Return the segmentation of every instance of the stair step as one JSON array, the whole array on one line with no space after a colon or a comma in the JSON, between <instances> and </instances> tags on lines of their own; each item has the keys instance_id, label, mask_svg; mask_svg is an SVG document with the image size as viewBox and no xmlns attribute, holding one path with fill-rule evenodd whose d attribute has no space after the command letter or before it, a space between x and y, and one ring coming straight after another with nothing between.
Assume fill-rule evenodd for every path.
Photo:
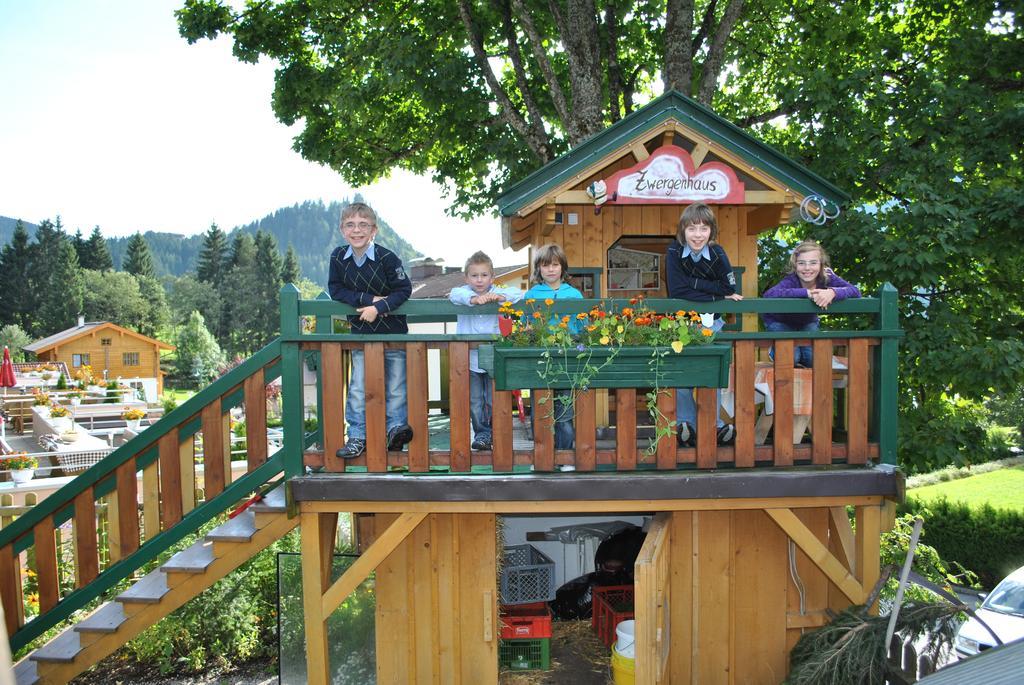
<instances>
[{"instance_id":1,"label":"stair step","mask_svg":"<svg viewBox=\"0 0 1024 685\"><path fill-rule=\"evenodd\" d=\"M18 685L34 685L39 682L39 678L37 670L37 663L30 658L26 658L16 665L13 670L15 681Z\"/></svg>"},{"instance_id":2,"label":"stair step","mask_svg":"<svg viewBox=\"0 0 1024 685\"><path fill-rule=\"evenodd\" d=\"M161 598L169 591L166 574L161 569L156 569L145 576L127 590L116 597L117 602L128 603L156 604L160 602Z\"/></svg>"},{"instance_id":3,"label":"stair step","mask_svg":"<svg viewBox=\"0 0 1024 685\"><path fill-rule=\"evenodd\" d=\"M212 541L200 540L183 550L179 551L160 567L164 573L177 573L200 574L205 572L207 568L214 560Z\"/></svg>"},{"instance_id":4,"label":"stair step","mask_svg":"<svg viewBox=\"0 0 1024 685\"><path fill-rule=\"evenodd\" d=\"M256 531L255 520L255 513L249 508L234 518L229 520L215 528L206 535L207 539L216 542L249 542Z\"/></svg>"},{"instance_id":5,"label":"stair step","mask_svg":"<svg viewBox=\"0 0 1024 685\"><path fill-rule=\"evenodd\" d=\"M29 658L37 662L62 663L71 663L81 650L80 635L74 630L69 628L52 640L32 653Z\"/></svg>"},{"instance_id":6,"label":"stair step","mask_svg":"<svg viewBox=\"0 0 1024 685\"><path fill-rule=\"evenodd\" d=\"M80 632L101 633L114 633L126 619L123 604L115 601L105 604L85 619L74 626L75 630Z\"/></svg>"},{"instance_id":7,"label":"stair step","mask_svg":"<svg viewBox=\"0 0 1024 685\"><path fill-rule=\"evenodd\" d=\"M285 490L285 484L283 483L271 491L260 501L252 505L249 509L258 513L283 513L287 510Z\"/></svg>"}]
</instances>

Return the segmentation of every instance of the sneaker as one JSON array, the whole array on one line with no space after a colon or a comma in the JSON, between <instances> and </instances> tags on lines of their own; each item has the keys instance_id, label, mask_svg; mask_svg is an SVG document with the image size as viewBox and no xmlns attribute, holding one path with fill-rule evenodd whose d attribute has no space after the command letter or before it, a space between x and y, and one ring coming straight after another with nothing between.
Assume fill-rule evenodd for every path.
<instances>
[{"instance_id":1,"label":"sneaker","mask_svg":"<svg viewBox=\"0 0 1024 685\"><path fill-rule=\"evenodd\" d=\"M719 428L717 432L717 441L719 445L727 445L732 443L735 437L735 427L731 424L725 424Z\"/></svg>"},{"instance_id":2,"label":"sneaker","mask_svg":"<svg viewBox=\"0 0 1024 685\"><path fill-rule=\"evenodd\" d=\"M680 447L692 447L695 443L695 432L692 426L686 422L680 422L677 431L677 442Z\"/></svg>"},{"instance_id":3,"label":"sneaker","mask_svg":"<svg viewBox=\"0 0 1024 685\"><path fill-rule=\"evenodd\" d=\"M364 453L366 444L365 439L357 438L350 438L346 445L342 448L336 451L336 457L343 459L351 459L359 457Z\"/></svg>"},{"instance_id":4,"label":"sneaker","mask_svg":"<svg viewBox=\"0 0 1024 685\"><path fill-rule=\"evenodd\" d=\"M402 424L391 429L388 433L388 442L387 447L388 451L401 451L413 438L413 429L407 424Z\"/></svg>"},{"instance_id":5,"label":"sneaker","mask_svg":"<svg viewBox=\"0 0 1024 685\"><path fill-rule=\"evenodd\" d=\"M490 437L475 437L471 445L471 449L479 451L486 451L492 449L492 441Z\"/></svg>"}]
</instances>

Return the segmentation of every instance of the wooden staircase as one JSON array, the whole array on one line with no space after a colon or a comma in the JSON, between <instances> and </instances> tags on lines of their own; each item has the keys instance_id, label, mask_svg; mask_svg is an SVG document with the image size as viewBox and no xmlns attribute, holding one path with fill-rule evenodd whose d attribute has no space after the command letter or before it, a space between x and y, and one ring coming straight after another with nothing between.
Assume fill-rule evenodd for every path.
<instances>
[{"instance_id":1,"label":"wooden staircase","mask_svg":"<svg viewBox=\"0 0 1024 685\"><path fill-rule=\"evenodd\" d=\"M261 501L211 531L202 539L175 554L159 568L147 574L122 593L21 660L14 668L17 685L65 683L101 660L236 569L246 561L294 528L300 517L289 518L286 511L284 484L272 491Z\"/></svg>"}]
</instances>

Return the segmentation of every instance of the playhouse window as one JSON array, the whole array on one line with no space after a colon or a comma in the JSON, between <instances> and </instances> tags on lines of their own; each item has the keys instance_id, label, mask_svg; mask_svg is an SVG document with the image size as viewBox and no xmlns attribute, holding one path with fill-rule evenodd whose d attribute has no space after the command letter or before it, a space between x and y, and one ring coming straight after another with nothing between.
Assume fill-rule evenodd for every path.
<instances>
[{"instance_id":1,"label":"playhouse window","mask_svg":"<svg viewBox=\"0 0 1024 685\"><path fill-rule=\"evenodd\" d=\"M661 255L655 253L621 247L614 247L608 250L608 291L637 290L648 291L661 289Z\"/></svg>"},{"instance_id":2,"label":"playhouse window","mask_svg":"<svg viewBox=\"0 0 1024 685\"><path fill-rule=\"evenodd\" d=\"M138 352L127 352L123 354L123 366L139 366L140 362Z\"/></svg>"},{"instance_id":3,"label":"playhouse window","mask_svg":"<svg viewBox=\"0 0 1024 685\"><path fill-rule=\"evenodd\" d=\"M72 354L72 366L75 368L91 364L90 358L90 354Z\"/></svg>"}]
</instances>

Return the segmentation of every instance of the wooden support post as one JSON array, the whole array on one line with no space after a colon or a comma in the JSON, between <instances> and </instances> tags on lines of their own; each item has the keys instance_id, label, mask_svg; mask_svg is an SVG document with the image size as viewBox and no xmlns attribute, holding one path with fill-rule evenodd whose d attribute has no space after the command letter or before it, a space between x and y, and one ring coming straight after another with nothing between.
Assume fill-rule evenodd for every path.
<instances>
[{"instance_id":1,"label":"wooden support post","mask_svg":"<svg viewBox=\"0 0 1024 685\"><path fill-rule=\"evenodd\" d=\"M326 619L330 612L323 612L323 594L329 585L333 546L333 530L329 524L337 519L337 514L301 513L301 550L307 665L307 682L317 685L327 685L329 670L326 628Z\"/></svg>"},{"instance_id":2,"label":"wooden support post","mask_svg":"<svg viewBox=\"0 0 1024 685\"><path fill-rule=\"evenodd\" d=\"M596 399L594 390L587 390L580 393L577 397L575 410L576 422L576 433L575 440L576 452L575 467L580 471L593 471L596 466Z\"/></svg>"},{"instance_id":3,"label":"wooden support post","mask_svg":"<svg viewBox=\"0 0 1024 685\"><path fill-rule=\"evenodd\" d=\"M143 485L143 493L142 497L144 534L146 541L154 538L160 531L160 502L159 479L159 466L158 461L153 461L143 469L142 477Z\"/></svg>"},{"instance_id":4,"label":"wooden support post","mask_svg":"<svg viewBox=\"0 0 1024 685\"><path fill-rule=\"evenodd\" d=\"M812 460L815 465L826 465L831 464L832 444L833 398L832 375L832 356L833 350L832 341L827 339L815 339L813 343L812 416Z\"/></svg>"},{"instance_id":5,"label":"wooden support post","mask_svg":"<svg viewBox=\"0 0 1024 685\"><path fill-rule=\"evenodd\" d=\"M755 350L754 341L742 340L734 344L735 357L734 370L735 374L734 393L735 428L736 428L734 465L738 468L743 467L753 467L755 460L755 415L754 392L755 370Z\"/></svg>"},{"instance_id":6,"label":"wooden support post","mask_svg":"<svg viewBox=\"0 0 1024 685\"><path fill-rule=\"evenodd\" d=\"M179 431L176 427L159 439L160 488L162 497L161 515L161 523L165 531L180 521L183 515L182 508L181 479L179 445Z\"/></svg>"},{"instance_id":7,"label":"wooden support post","mask_svg":"<svg viewBox=\"0 0 1024 685\"><path fill-rule=\"evenodd\" d=\"M676 468L677 462L677 441L674 430L670 427L676 416L676 392L673 388L659 391L656 402L659 415L656 421L656 429L658 437L658 442L656 446L656 462L658 470L672 470Z\"/></svg>"},{"instance_id":8,"label":"wooden support post","mask_svg":"<svg viewBox=\"0 0 1024 685\"><path fill-rule=\"evenodd\" d=\"M343 361L341 343L324 342L321 347L321 363L320 368L323 380L321 394L323 409L321 414L325 470L333 472L345 470L344 460L338 458L335 453L343 447L345 442L344 433L345 422L342 392Z\"/></svg>"},{"instance_id":9,"label":"wooden support post","mask_svg":"<svg viewBox=\"0 0 1024 685\"><path fill-rule=\"evenodd\" d=\"M383 343L369 342L364 345L364 374L366 445L367 472L387 472L386 401L385 351Z\"/></svg>"},{"instance_id":10,"label":"wooden support post","mask_svg":"<svg viewBox=\"0 0 1024 685\"><path fill-rule=\"evenodd\" d=\"M513 471L512 412L512 392L495 390L493 394L492 411L492 469L496 472L509 472Z\"/></svg>"},{"instance_id":11,"label":"wooden support post","mask_svg":"<svg viewBox=\"0 0 1024 685\"><path fill-rule=\"evenodd\" d=\"M88 584L97 577L99 571L98 564L98 550L96 516L96 510L92 487L88 487L74 498L74 521L73 525L76 555L76 587L81 588Z\"/></svg>"},{"instance_id":12,"label":"wooden support post","mask_svg":"<svg viewBox=\"0 0 1024 685\"><path fill-rule=\"evenodd\" d=\"M849 367L847 394L847 434L848 450L847 463L852 464L865 464L867 459L868 442L868 339L852 339L849 344Z\"/></svg>"},{"instance_id":13,"label":"wooden support post","mask_svg":"<svg viewBox=\"0 0 1024 685\"><path fill-rule=\"evenodd\" d=\"M225 467L223 460L223 447L225 439L222 422L221 401L217 398L210 404L203 408L201 414L203 441L204 486L205 498L208 502L223 491L226 483ZM184 500L184 491L181 498Z\"/></svg>"},{"instance_id":14,"label":"wooden support post","mask_svg":"<svg viewBox=\"0 0 1024 685\"><path fill-rule=\"evenodd\" d=\"M532 391L533 401L534 467L535 471L554 471L554 449L553 418L555 410L555 400L551 390L536 389Z\"/></svg>"},{"instance_id":15,"label":"wooden support post","mask_svg":"<svg viewBox=\"0 0 1024 685\"><path fill-rule=\"evenodd\" d=\"M247 462L247 471L252 471L267 460L268 454L266 434L267 428L267 399L263 368L244 380L244 401L246 428Z\"/></svg>"},{"instance_id":16,"label":"wooden support post","mask_svg":"<svg viewBox=\"0 0 1024 685\"><path fill-rule=\"evenodd\" d=\"M695 388L697 412L697 467L703 469L715 468L717 464L717 432L716 427L719 409L716 399L717 394L714 388Z\"/></svg>"},{"instance_id":17,"label":"wooden support post","mask_svg":"<svg viewBox=\"0 0 1024 685\"><path fill-rule=\"evenodd\" d=\"M452 472L469 472L471 468L470 433L470 411L469 346L464 342L451 342L449 346L450 366L450 406L449 410L450 422L450 468Z\"/></svg>"},{"instance_id":18,"label":"wooden support post","mask_svg":"<svg viewBox=\"0 0 1024 685\"><path fill-rule=\"evenodd\" d=\"M195 508L196 502L196 475L195 452L195 436L191 436L179 445L180 474L181 482L182 504L182 513L187 514ZM206 493L205 486L205 474L204 477L204 493Z\"/></svg>"},{"instance_id":19,"label":"wooden support post","mask_svg":"<svg viewBox=\"0 0 1024 685\"><path fill-rule=\"evenodd\" d=\"M793 340L776 340L774 358L775 381L774 390L774 445L775 451L774 466L791 466L793 462L793 399L794 395L793 380Z\"/></svg>"},{"instance_id":20,"label":"wooden support post","mask_svg":"<svg viewBox=\"0 0 1024 685\"><path fill-rule=\"evenodd\" d=\"M880 505L861 505L856 507L856 577L860 581L865 598L871 592L880 575ZM877 603L870 609L873 613L877 612Z\"/></svg>"},{"instance_id":21,"label":"wooden support post","mask_svg":"<svg viewBox=\"0 0 1024 685\"><path fill-rule=\"evenodd\" d=\"M428 415L429 386L428 377L427 347L425 343L407 343L406 348L406 385L408 397L408 422L413 430L413 438L408 447L410 472L425 472L429 470L429 440Z\"/></svg>"},{"instance_id":22,"label":"wooden support post","mask_svg":"<svg viewBox=\"0 0 1024 685\"><path fill-rule=\"evenodd\" d=\"M129 458L126 462L117 467L116 472L117 489L115 494L118 504L118 519L116 523L119 533L120 553L122 558L128 556L139 549L139 526L137 480L137 473L135 469L135 458Z\"/></svg>"},{"instance_id":23,"label":"wooden support post","mask_svg":"<svg viewBox=\"0 0 1024 685\"><path fill-rule=\"evenodd\" d=\"M33 527L34 544L38 587L40 612L44 613L52 609L58 604L59 596L56 544L54 536L54 529L52 517L46 516Z\"/></svg>"},{"instance_id":24,"label":"wooden support post","mask_svg":"<svg viewBox=\"0 0 1024 685\"><path fill-rule=\"evenodd\" d=\"M840 562L828 550L807 526L789 509L765 509L765 511L809 558L814 563L826 574L852 603L861 604L869 590L863 590L863 584L846 570ZM877 579L877 551L875 557L876 575Z\"/></svg>"}]
</instances>

